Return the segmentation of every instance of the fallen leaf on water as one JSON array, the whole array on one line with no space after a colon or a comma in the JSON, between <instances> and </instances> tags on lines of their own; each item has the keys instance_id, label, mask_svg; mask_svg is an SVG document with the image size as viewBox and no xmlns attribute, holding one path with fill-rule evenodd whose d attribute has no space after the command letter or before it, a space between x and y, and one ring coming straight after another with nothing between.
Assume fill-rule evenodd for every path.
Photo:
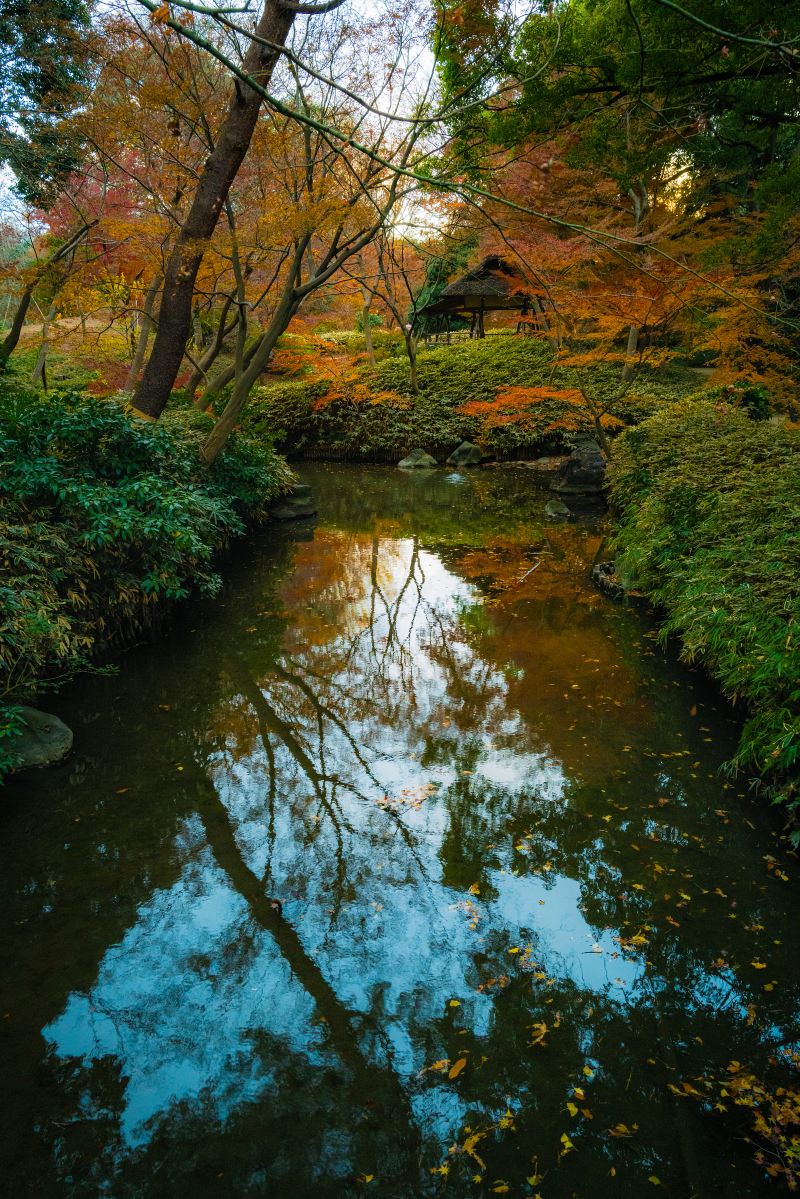
<instances>
[{"instance_id":1,"label":"fallen leaf on water","mask_svg":"<svg viewBox=\"0 0 800 1199\"><path fill-rule=\"evenodd\" d=\"M652 1175L648 1177L648 1181L652 1184L656 1186L661 1185L660 1180L656 1175Z\"/></svg>"},{"instance_id":2,"label":"fallen leaf on water","mask_svg":"<svg viewBox=\"0 0 800 1199\"><path fill-rule=\"evenodd\" d=\"M751 966L756 969L766 969L766 963L756 960L751 961Z\"/></svg>"},{"instance_id":3,"label":"fallen leaf on water","mask_svg":"<svg viewBox=\"0 0 800 1199\"><path fill-rule=\"evenodd\" d=\"M455 1062L449 1071L448 1076L449 1079L456 1079L467 1065L467 1059L463 1057Z\"/></svg>"},{"instance_id":4,"label":"fallen leaf on water","mask_svg":"<svg viewBox=\"0 0 800 1199\"><path fill-rule=\"evenodd\" d=\"M461 1001L452 998L449 1002L449 1007L454 1008L461 1006Z\"/></svg>"},{"instance_id":5,"label":"fallen leaf on water","mask_svg":"<svg viewBox=\"0 0 800 1199\"><path fill-rule=\"evenodd\" d=\"M431 1065L423 1069L427 1070L441 1072L445 1070L450 1066L450 1059L442 1059L435 1062Z\"/></svg>"},{"instance_id":6,"label":"fallen leaf on water","mask_svg":"<svg viewBox=\"0 0 800 1199\"><path fill-rule=\"evenodd\" d=\"M634 1124L631 1129L623 1123L619 1123L609 1130L609 1134L613 1137L618 1138L627 1138L633 1136L634 1132L638 1131L638 1125Z\"/></svg>"},{"instance_id":7,"label":"fallen leaf on water","mask_svg":"<svg viewBox=\"0 0 800 1199\"><path fill-rule=\"evenodd\" d=\"M468 889L469 893L476 896L480 894L480 889L478 883L473 883Z\"/></svg>"},{"instance_id":8,"label":"fallen leaf on water","mask_svg":"<svg viewBox=\"0 0 800 1199\"><path fill-rule=\"evenodd\" d=\"M562 1157L570 1152L575 1150L575 1147L569 1137L566 1133L562 1133L560 1140L563 1147L558 1157Z\"/></svg>"},{"instance_id":9,"label":"fallen leaf on water","mask_svg":"<svg viewBox=\"0 0 800 1199\"><path fill-rule=\"evenodd\" d=\"M482 1169L486 1169L486 1164L475 1151L475 1145L488 1134L484 1131L482 1132L474 1133L465 1140L462 1149L467 1155L471 1157L480 1165Z\"/></svg>"},{"instance_id":10,"label":"fallen leaf on water","mask_svg":"<svg viewBox=\"0 0 800 1199\"><path fill-rule=\"evenodd\" d=\"M570 1101L571 1102L567 1102L566 1106L569 1113L573 1118L577 1115L579 1110L576 1104Z\"/></svg>"}]
</instances>

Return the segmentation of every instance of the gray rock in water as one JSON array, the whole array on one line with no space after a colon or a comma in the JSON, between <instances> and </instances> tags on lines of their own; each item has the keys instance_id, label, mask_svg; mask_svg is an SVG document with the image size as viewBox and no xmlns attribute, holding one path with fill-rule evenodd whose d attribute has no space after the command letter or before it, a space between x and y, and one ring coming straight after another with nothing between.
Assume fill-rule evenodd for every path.
<instances>
[{"instance_id":1,"label":"gray rock in water","mask_svg":"<svg viewBox=\"0 0 800 1199\"><path fill-rule=\"evenodd\" d=\"M73 742L73 732L57 717L23 705L20 710L23 722L21 730L10 745L11 750L18 758L16 769L53 765L63 760L70 752Z\"/></svg>"},{"instance_id":2,"label":"gray rock in water","mask_svg":"<svg viewBox=\"0 0 800 1199\"><path fill-rule=\"evenodd\" d=\"M398 467L402 469L427 469L434 468L438 466L437 460L421 448L417 448L412 451L398 463Z\"/></svg>"},{"instance_id":3,"label":"gray rock in water","mask_svg":"<svg viewBox=\"0 0 800 1199\"><path fill-rule=\"evenodd\" d=\"M606 460L603 454L598 450L575 450L560 466L550 485L551 490L561 494L600 494L603 490L605 482Z\"/></svg>"},{"instance_id":4,"label":"gray rock in water","mask_svg":"<svg viewBox=\"0 0 800 1199\"><path fill-rule=\"evenodd\" d=\"M483 458L483 453L477 445L464 440L451 454L447 459L447 464L451 466L462 467L475 466L480 465Z\"/></svg>"},{"instance_id":5,"label":"gray rock in water","mask_svg":"<svg viewBox=\"0 0 800 1199\"><path fill-rule=\"evenodd\" d=\"M587 452L602 453L601 447L595 438L587 433L577 433L572 439L574 451Z\"/></svg>"},{"instance_id":6,"label":"gray rock in water","mask_svg":"<svg viewBox=\"0 0 800 1199\"><path fill-rule=\"evenodd\" d=\"M555 519L565 519L571 517L571 512L567 505L559 500L549 500L545 506L545 514L549 517Z\"/></svg>"},{"instance_id":7,"label":"gray rock in water","mask_svg":"<svg viewBox=\"0 0 800 1199\"><path fill-rule=\"evenodd\" d=\"M554 473L565 460L565 456L547 456L539 458L527 463L528 468L540 472Z\"/></svg>"},{"instance_id":8,"label":"gray rock in water","mask_svg":"<svg viewBox=\"0 0 800 1199\"><path fill-rule=\"evenodd\" d=\"M278 520L291 520L307 518L316 514L316 508L311 489L307 484L296 484L288 494L282 497L270 511L271 516Z\"/></svg>"}]
</instances>

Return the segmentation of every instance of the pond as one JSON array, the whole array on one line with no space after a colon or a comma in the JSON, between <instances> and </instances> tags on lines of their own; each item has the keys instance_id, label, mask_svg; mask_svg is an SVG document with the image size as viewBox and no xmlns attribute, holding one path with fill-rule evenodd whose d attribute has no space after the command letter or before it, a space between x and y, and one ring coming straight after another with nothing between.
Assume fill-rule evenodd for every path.
<instances>
[{"instance_id":1,"label":"pond","mask_svg":"<svg viewBox=\"0 0 800 1199\"><path fill-rule=\"evenodd\" d=\"M781 1080L782 1055L798 1041L797 866L778 841L777 823L719 771L737 743L737 722L708 682L657 646L652 616L601 598L587 577L606 531L604 513L584 504L563 524L546 520L547 493L531 469L412 475L387 468L311 465L302 469L318 500L317 520L268 530L232 555L220 599L185 605L161 642L127 653L115 675L83 677L48 703L75 728L75 753L61 768L15 779L2 796L3 1194L21 1197L462 1196L504 1194L552 1197L751 1196L780 1192L748 1142L754 1110L733 1103L737 1077Z\"/></svg>"}]
</instances>

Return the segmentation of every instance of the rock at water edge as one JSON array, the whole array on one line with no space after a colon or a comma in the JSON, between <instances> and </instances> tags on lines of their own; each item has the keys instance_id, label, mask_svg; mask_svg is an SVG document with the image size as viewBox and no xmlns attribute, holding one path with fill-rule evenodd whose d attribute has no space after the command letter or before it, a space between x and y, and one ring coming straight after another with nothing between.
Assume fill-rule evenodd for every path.
<instances>
[{"instance_id":1,"label":"rock at water edge","mask_svg":"<svg viewBox=\"0 0 800 1199\"><path fill-rule=\"evenodd\" d=\"M398 467L402 469L427 469L434 468L438 466L437 460L421 448L417 448L412 451L398 463Z\"/></svg>"},{"instance_id":2,"label":"rock at water edge","mask_svg":"<svg viewBox=\"0 0 800 1199\"><path fill-rule=\"evenodd\" d=\"M604 489L606 470L606 459L598 449L580 449L573 452L560 466L550 485L550 490L563 494L600 494Z\"/></svg>"},{"instance_id":3,"label":"rock at water edge","mask_svg":"<svg viewBox=\"0 0 800 1199\"><path fill-rule=\"evenodd\" d=\"M461 467L476 466L480 465L484 456L482 450L476 445L467 441L463 441L451 454L447 459L447 464L451 466Z\"/></svg>"},{"instance_id":4,"label":"rock at water edge","mask_svg":"<svg viewBox=\"0 0 800 1199\"><path fill-rule=\"evenodd\" d=\"M311 489L307 484L296 484L291 491L281 498L270 511L270 515L277 520L290 520L307 518L316 514L316 508Z\"/></svg>"},{"instance_id":5,"label":"rock at water edge","mask_svg":"<svg viewBox=\"0 0 800 1199\"><path fill-rule=\"evenodd\" d=\"M11 743L9 747L18 759L15 769L23 769L33 767L42 767L59 763L69 754L73 743L73 733L65 723L55 716L27 706L21 706L19 710L23 722L20 731Z\"/></svg>"}]
</instances>

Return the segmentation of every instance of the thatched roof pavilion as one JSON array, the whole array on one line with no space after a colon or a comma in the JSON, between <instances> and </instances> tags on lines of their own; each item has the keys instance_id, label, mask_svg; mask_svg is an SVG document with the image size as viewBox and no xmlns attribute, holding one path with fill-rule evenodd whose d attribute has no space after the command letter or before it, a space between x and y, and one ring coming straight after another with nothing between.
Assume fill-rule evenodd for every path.
<instances>
[{"instance_id":1,"label":"thatched roof pavilion","mask_svg":"<svg viewBox=\"0 0 800 1199\"><path fill-rule=\"evenodd\" d=\"M523 317L541 309L544 295L533 288L514 264L498 255L489 255L476 267L448 285L437 299L420 310L418 315L425 318L436 317L448 318L452 315L472 314L472 336L484 337L484 313L501 310L519 311Z\"/></svg>"}]
</instances>

